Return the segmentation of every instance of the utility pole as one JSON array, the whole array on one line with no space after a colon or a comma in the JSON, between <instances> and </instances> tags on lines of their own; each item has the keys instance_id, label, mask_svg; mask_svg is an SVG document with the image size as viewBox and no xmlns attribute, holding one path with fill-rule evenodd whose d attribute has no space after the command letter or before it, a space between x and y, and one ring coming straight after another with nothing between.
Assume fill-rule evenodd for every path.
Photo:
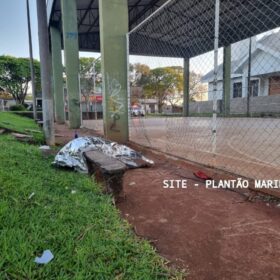
<instances>
[{"instance_id":1,"label":"utility pole","mask_svg":"<svg viewBox=\"0 0 280 280\"><path fill-rule=\"evenodd\" d=\"M96 97L97 99L96 90L96 62L101 59L101 56L99 57L93 61L93 89L95 100L95 123L97 127L97 119L98 115L97 114L97 102Z\"/></svg>"},{"instance_id":2,"label":"utility pole","mask_svg":"<svg viewBox=\"0 0 280 280\"><path fill-rule=\"evenodd\" d=\"M252 39L250 36L249 43L249 47L248 64L248 77L247 81L248 85L247 90L247 117L250 117L250 105L251 89L251 68L252 52Z\"/></svg>"},{"instance_id":3,"label":"utility pole","mask_svg":"<svg viewBox=\"0 0 280 280\"><path fill-rule=\"evenodd\" d=\"M49 46L49 38L47 22L46 1L44 0L37 0L37 12L38 26L39 44L40 56L41 78L42 89L43 109L43 128L47 144L50 145L55 145L54 130L54 117L53 100L51 86L51 60Z\"/></svg>"},{"instance_id":4,"label":"utility pole","mask_svg":"<svg viewBox=\"0 0 280 280\"><path fill-rule=\"evenodd\" d=\"M36 91L35 76L34 69L33 56L32 39L31 28L30 17L29 0L26 0L27 14L28 29L29 45L30 63L31 81L32 87L32 91L33 109L33 117L36 122L37 117L36 98Z\"/></svg>"}]
</instances>

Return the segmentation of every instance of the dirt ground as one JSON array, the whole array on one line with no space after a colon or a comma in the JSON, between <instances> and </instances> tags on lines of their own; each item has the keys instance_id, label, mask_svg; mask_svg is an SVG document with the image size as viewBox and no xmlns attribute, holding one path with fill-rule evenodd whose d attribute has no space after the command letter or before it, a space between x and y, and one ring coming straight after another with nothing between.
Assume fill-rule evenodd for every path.
<instances>
[{"instance_id":1,"label":"dirt ground","mask_svg":"<svg viewBox=\"0 0 280 280\"><path fill-rule=\"evenodd\" d=\"M263 201L254 193L246 192L242 194L226 190L206 189L203 181L195 177L192 173L199 170L203 171L215 179L231 178L231 175L204 168L196 165L166 157L143 148L143 153L149 158L155 161L155 165L151 168L130 170L126 172L124 179L124 198L119 200L117 205L123 216L133 227L137 235L150 241L159 253L174 265L188 270L189 274L188 279L204 279L208 280L233 279L271 279L276 280L280 279L280 213L279 202ZM177 180L187 179L187 189L171 189L163 188L163 180ZM74 132L67 129L63 126L57 126L56 133L62 136L57 138L60 143L64 143L74 138ZM95 135L94 131L84 129L76 131L80 135Z\"/></svg>"}]
</instances>

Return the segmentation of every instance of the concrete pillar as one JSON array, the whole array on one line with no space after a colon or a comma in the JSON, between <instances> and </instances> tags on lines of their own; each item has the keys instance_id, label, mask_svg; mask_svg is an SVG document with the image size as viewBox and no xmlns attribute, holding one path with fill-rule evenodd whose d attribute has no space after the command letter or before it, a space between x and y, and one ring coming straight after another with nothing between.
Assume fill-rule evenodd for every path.
<instances>
[{"instance_id":1,"label":"concrete pillar","mask_svg":"<svg viewBox=\"0 0 280 280\"><path fill-rule=\"evenodd\" d=\"M100 30L101 53L102 59L103 92L103 111L104 129L105 137L114 141L125 143L128 139L128 92L127 69L128 65L127 61L128 57L126 34L128 31L128 5L127 0L99 0Z\"/></svg>"},{"instance_id":2,"label":"concrete pillar","mask_svg":"<svg viewBox=\"0 0 280 280\"><path fill-rule=\"evenodd\" d=\"M185 58L184 61L184 86L183 103L183 117L185 117L189 116L189 106L190 98L189 94L190 82L190 72L189 68L190 68L189 58Z\"/></svg>"},{"instance_id":3,"label":"concrete pillar","mask_svg":"<svg viewBox=\"0 0 280 280\"><path fill-rule=\"evenodd\" d=\"M65 122L64 101L63 78L63 68L62 64L61 45L61 36L60 31L56 28L52 26L50 28L51 37L52 57L52 62L53 84L54 92L55 114L55 119L57 123L61 123L61 124Z\"/></svg>"},{"instance_id":4,"label":"concrete pillar","mask_svg":"<svg viewBox=\"0 0 280 280\"><path fill-rule=\"evenodd\" d=\"M42 91L43 119L43 129L47 145L55 145L54 126L53 100L51 85L51 60L49 48L49 36L47 22L46 1L37 0L37 16L38 28L39 42L40 58L41 80Z\"/></svg>"},{"instance_id":5,"label":"concrete pillar","mask_svg":"<svg viewBox=\"0 0 280 280\"><path fill-rule=\"evenodd\" d=\"M79 74L79 51L78 40L76 0L61 0L61 6L63 26L64 57L66 69L67 92L68 94L68 102L69 122L70 128L79 128L81 125L81 118L80 97Z\"/></svg>"},{"instance_id":6,"label":"concrete pillar","mask_svg":"<svg viewBox=\"0 0 280 280\"><path fill-rule=\"evenodd\" d=\"M223 73L223 112L224 116L228 116L230 113L230 108L231 88L231 45L224 47L224 51L223 56L224 54Z\"/></svg>"}]
</instances>

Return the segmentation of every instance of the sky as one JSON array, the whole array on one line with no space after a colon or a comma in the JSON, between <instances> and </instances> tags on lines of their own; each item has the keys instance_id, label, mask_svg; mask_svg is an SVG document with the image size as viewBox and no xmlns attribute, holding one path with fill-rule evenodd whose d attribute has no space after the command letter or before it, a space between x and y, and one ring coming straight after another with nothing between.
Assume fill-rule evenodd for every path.
<instances>
[{"instance_id":1,"label":"sky","mask_svg":"<svg viewBox=\"0 0 280 280\"><path fill-rule=\"evenodd\" d=\"M26 0L0 0L0 33L1 37L0 50L0 55L9 55L17 57L29 57L28 33L27 20L26 4ZM37 25L37 21L36 0L29 0L31 21L32 36L33 52L34 58L39 59L38 31ZM79 56L89 56L97 57L100 55L95 53L81 52Z\"/></svg>"},{"instance_id":2,"label":"sky","mask_svg":"<svg viewBox=\"0 0 280 280\"><path fill-rule=\"evenodd\" d=\"M9 55L17 57L29 57L28 32L26 6L26 0L0 0L0 33L1 37L0 50L0 55ZM148 57L134 56L130 56L130 63L140 63L149 65L152 68L170 66L183 66L183 59L162 58ZM33 49L33 54L34 58L39 60L38 30L37 21L36 0L29 0L31 20L32 39ZM80 52L80 57L99 57L100 53ZM201 72L206 72L205 70Z\"/></svg>"},{"instance_id":3,"label":"sky","mask_svg":"<svg viewBox=\"0 0 280 280\"><path fill-rule=\"evenodd\" d=\"M1 37L0 50L0 55L10 55L18 57L29 57L28 35L26 7L26 0L0 0L0 33ZM129 63L135 63L137 62L148 65L152 68L170 66L183 66L183 59L162 58L134 56L130 56ZM37 24L36 4L36 0L29 0L30 6L33 49L34 58L39 59L38 33ZM191 67L196 72L205 74L213 68L213 53L208 53L201 57L195 58L191 61ZM81 52L79 57L99 57L99 53ZM221 49L219 53L219 59L221 56Z\"/></svg>"},{"instance_id":4,"label":"sky","mask_svg":"<svg viewBox=\"0 0 280 280\"><path fill-rule=\"evenodd\" d=\"M29 57L28 32L26 6L26 0L0 0L0 33L1 37L0 50L0 55L11 55L17 57ZM36 0L29 0L31 20L33 52L34 58L39 59L38 30L37 23ZM133 63L139 62L148 64L151 68L169 65L183 65L183 61L178 59L163 59L159 60L154 58L130 56L130 62ZM80 52L80 57L99 57L100 53Z\"/></svg>"}]
</instances>

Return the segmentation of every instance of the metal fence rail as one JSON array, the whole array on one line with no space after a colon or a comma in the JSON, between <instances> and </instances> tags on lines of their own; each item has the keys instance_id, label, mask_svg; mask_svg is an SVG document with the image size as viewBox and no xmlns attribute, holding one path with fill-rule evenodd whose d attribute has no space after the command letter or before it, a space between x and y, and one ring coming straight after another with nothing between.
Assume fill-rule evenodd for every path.
<instances>
[{"instance_id":1,"label":"metal fence rail","mask_svg":"<svg viewBox=\"0 0 280 280\"><path fill-rule=\"evenodd\" d=\"M268 0L244 1L215 0L207 1L171 0L128 34L130 51L129 62L130 101L132 108L145 109L145 117L131 116L130 123L130 137L133 141L200 163L252 178L263 179L279 179L280 173L280 2Z\"/></svg>"}]
</instances>

